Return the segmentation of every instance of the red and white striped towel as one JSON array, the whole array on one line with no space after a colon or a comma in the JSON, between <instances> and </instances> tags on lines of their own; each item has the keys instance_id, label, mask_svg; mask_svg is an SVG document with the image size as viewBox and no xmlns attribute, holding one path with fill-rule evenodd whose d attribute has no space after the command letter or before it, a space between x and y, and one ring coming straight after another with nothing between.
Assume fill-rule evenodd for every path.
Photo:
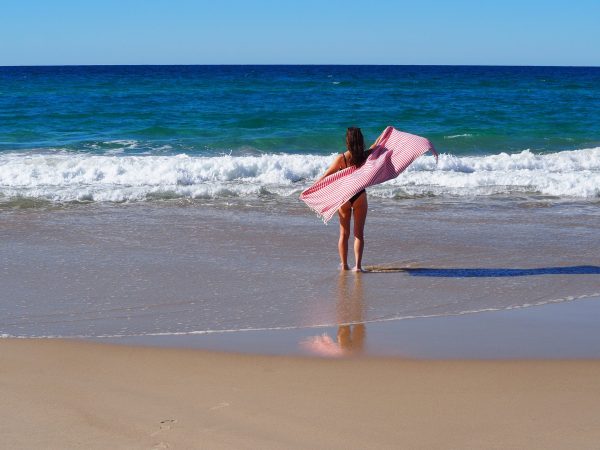
<instances>
[{"instance_id":1,"label":"red and white striped towel","mask_svg":"<svg viewBox=\"0 0 600 450\"><path fill-rule=\"evenodd\" d=\"M423 137L399 131L389 125L380 136L370 155L360 168L353 166L332 174L318 182L301 193L300 198L312 209L323 218L325 224L330 220L342 204L348 201L355 194L366 188L395 178L401 173L416 159L428 151L433 153L437 161L438 155L430 141Z\"/></svg>"}]
</instances>

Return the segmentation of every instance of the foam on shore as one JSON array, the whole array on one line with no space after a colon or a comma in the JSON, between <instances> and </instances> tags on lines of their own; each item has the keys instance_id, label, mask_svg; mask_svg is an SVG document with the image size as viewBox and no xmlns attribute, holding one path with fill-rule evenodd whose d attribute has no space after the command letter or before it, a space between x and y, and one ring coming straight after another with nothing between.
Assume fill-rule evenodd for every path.
<instances>
[{"instance_id":1,"label":"foam on shore","mask_svg":"<svg viewBox=\"0 0 600 450\"><path fill-rule=\"evenodd\" d=\"M82 153L29 153L0 154L0 199L30 198L59 202L85 201L108 202L141 201L159 198L214 198L243 197L254 198L266 195L284 197L297 196L299 192L309 186L326 168L331 161L331 156L291 154L268 154L257 156L222 156L204 157L181 154L168 156L94 155ZM474 196L538 194L549 196L585 199L600 198L600 147L546 154L536 154L528 150L513 154L503 153L485 156L457 156L443 153L437 166L431 156L420 157L401 177L368 190L372 196L387 198L428 195L437 196Z\"/></svg>"}]
</instances>

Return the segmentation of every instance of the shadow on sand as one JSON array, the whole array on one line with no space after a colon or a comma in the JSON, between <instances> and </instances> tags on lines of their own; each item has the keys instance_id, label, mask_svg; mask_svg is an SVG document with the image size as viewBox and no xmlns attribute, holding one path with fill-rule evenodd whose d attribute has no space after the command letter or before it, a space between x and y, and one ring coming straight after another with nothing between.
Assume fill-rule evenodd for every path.
<instances>
[{"instance_id":1,"label":"shadow on sand","mask_svg":"<svg viewBox=\"0 0 600 450\"><path fill-rule=\"evenodd\" d=\"M549 275L600 275L600 267L596 266L582 265L583 266L551 267L522 269L502 268L412 268L390 267L382 267L374 266L367 268L367 272L376 273L392 273L405 272L412 276L429 277L463 278L478 277L515 277L526 276Z\"/></svg>"}]
</instances>

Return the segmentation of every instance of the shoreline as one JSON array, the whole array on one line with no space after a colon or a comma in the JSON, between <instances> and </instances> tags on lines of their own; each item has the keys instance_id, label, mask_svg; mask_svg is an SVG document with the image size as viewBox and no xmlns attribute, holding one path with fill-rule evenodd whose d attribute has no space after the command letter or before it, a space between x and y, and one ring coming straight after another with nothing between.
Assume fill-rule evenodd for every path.
<instances>
[{"instance_id":1,"label":"shoreline","mask_svg":"<svg viewBox=\"0 0 600 450\"><path fill-rule=\"evenodd\" d=\"M276 341L274 333L238 333L234 336L217 336L208 349L197 348L200 342L162 341L168 348L128 342L113 343L71 339L17 338L0 339L0 396L9 412L0 427L3 442L8 448L91 449L242 448L289 449L316 448L330 449L367 448L507 448L554 449L593 448L600 439L600 353L592 332L600 314L600 298L508 311L406 321L368 328L366 334L377 348L385 341L397 348L399 335L405 346L415 342L420 351L386 356L354 352L343 358L321 358L299 353L290 356L288 346L279 347L283 354L252 354L241 344L245 339L250 348ZM530 350L553 352L553 359L526 353ZM496 349L484 359L472 352ZM581 344L589 357L572 352ZM298 336L284 332L294 343ZM554 344L569 335L561 347ZM527 333L530 339L516 344Z\"/></svg>"},{"instance_id":2,"label":"shoreline","mask_svg":"<svg viewBox=\"0 0 600 450\"><path fill-rule=\"evenodd\" d=\"M600 359L600 346L597 342L597 324L600 320L600 297L594 297L495 311L485 311L454 315L378 321L315 327L296 327L289 329L222 331L176 335L75 339L83 341L149 347L182 348L256 355L343 357L361 355L372 357L388 357L441 360L450 359L494 360L507 359L570 359L585 358ZM361 347L343 344L344 333L351 333L359 326L363 326Z\"/></svg>"},{"instance_id":3,"label":"shoreline","mask_svg":"<svg viewBox=\"0 0 600 450\"><path fill-rule=\"evenodd\" d=\"M365 357L335 360L312 358L232 354L185 349L167 349L58 340L8 339L0 341L3 366L0 375L0 394L8 412L1 426L4 445L10 448L224 448L390 448L396 446L420 448L592 448L600 438L600 405L596 400L600 394L600 360L553 360L443 361Z\"/></svg>"},{"instance_id":4,"label":"shoreline","mask_svg":"<svg viewBox=\"0 0 600 450\"><path fill-rule=\"evenodd\" d=\"M207 330L276 329L346 323L370 323L388 319L450 315L468 311L506 308L600 294L600 266L596 249L600 243L596 210L582 209L575 218L571 207L521 209L491 205L419 203L401 206L380 201L369 215L366 262L381 273L348 274L337 271L337 228L323 226L300 205L288 205L283 209L221 208L216 206L138 205L75 208L62 210L30 210L9 214L0 226L0 252L11 256L0 272L3 302L0 306L0 334L11 336L103 336L190 333Z\"/></svg>"}]
</instances>

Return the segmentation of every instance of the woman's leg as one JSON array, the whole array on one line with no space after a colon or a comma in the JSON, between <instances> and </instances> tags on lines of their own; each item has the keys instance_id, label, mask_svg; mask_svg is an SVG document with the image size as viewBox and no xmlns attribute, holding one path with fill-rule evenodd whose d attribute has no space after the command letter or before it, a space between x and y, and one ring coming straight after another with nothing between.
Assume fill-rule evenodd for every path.
<instances>
[{"instance_id":1,"label":"woman's leg","mask_svg":"<svg viewBox=\"0 0 600 450\"><path fill-rule=\"evenodd\" d=\"M347 270L349 269L347 261L348 251L348 242L350 234L350 225L352 209L349 203L347 202L339 208L338 212L340 224L340 235L338 244L338 248L340 257L342 270Z\"/></svg>"},{"instance_id":2,"label":"woman's leg","mask_svg":"<svg viewBox=\"0 0 600 450\"><path fill-rule=\"evenodd\" d=\"M355 270L362 270L362 258L364 247L364 227L368 210L367 193L363 193L353 202L354 228L354 238L355 236L354 247L355 259L356 263Z\"/></svg>"}]
</instances>

